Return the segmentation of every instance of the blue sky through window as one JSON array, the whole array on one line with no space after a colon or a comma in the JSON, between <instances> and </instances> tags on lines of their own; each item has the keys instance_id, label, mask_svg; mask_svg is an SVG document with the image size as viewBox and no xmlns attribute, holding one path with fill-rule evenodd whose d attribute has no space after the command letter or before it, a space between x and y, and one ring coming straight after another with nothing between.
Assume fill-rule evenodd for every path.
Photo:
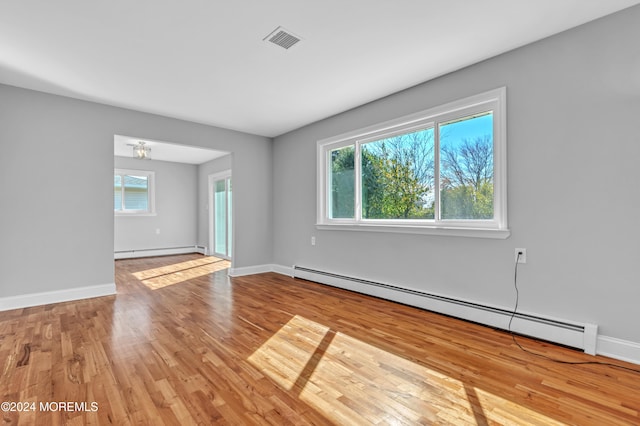
<instances>
[{"instance_id":1,"label":"blue sky through window","mask_svg":"<svg viewBox=\"0 0 640 426\"><path fill-rule=\"evenodd\" d=\"M484 115L472 118L466 118L458 121L442 124L440 130L440 137L441 145L447 145L452 144L459 145L465 139L472 141L478 137L489 136L493 141L493 112Z\"/></svg>"}]
</instances>

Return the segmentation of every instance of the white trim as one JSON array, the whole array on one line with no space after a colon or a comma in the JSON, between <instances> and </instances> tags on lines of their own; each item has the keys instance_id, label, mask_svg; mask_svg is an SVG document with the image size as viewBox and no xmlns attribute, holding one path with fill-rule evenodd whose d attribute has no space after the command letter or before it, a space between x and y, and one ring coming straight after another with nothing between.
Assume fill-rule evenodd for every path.
<instances>
[{"instance_id":1,"label":"white trim","mask_svg":"<svg viewBox=\"0 0 640 426\"><path fill-rule=\"evenodd\" d=\"M207 255L207 248L205 247L195 245L193 246L188 246L176 248L139 249L126 250L114 252L114 259L121 259L138 258L160 256L183 254L196 253Z\"/></svg>"},{"instance_id":2,"label":"white trim","mask_svg":"<svg viewBox=\"0 0 640 426\"><path fill-rule=\"evenodd\" d=\"M420 234L429 235L452 236L500 239L507 239L510 235L510 230L506 229L447 227L434 225L434 226L388 225L383 225L363 223L357 224L317 224L316 228L320 230L364 231L379 232Z\"/></svg>"},{"instance_id":3,"label":"white trim","mask_svg":"<svg viewBox=\"0 0 640 426\"><path fill-rule=\"evenodd\" d=\"M90 286L53 291L12 296L0 298L0 311L3 311L50 304L105 296L116 295L116 289L115 282L107 284Z\"/></svg>"},{"instance_id":4,"label":"white trim","mask_svg":"<svg viewBox=\"0 0 640 426\"><path fill-rule=\"evenodd\" d=\"M294 267L288 267L280 265L275 264L273 265L272 266L272 272L278 273L279 274L288 276L293 277L294 275Z\"/></svg>"},{"instance_id":5,"label":"white trim","mask_svg":"<svg viewBox=\"0 0 640 426\"><path fill-rule=\"evenodd\" d=\"M156 216L155 189L155 171L147 170L124 169L116 168L114 170L114 176L117 175L123 176L127 175L132 176L147 176L147 188L148 210L114 210L114 215L119 217L152 216ZM122 196L122 202L124 205L124 196ZM124 191L124 183L123 181L122 186Z\"/></svg>"},{"instance_id":6,"label":"white trim","mask_svg":"<svg viewBox=\"0 0 640 426\"><path fill-rule=\"evenodd\" d=\"M585 324L584 335L584 344L583 346L584 352L590 355L596 355L597 353L598 328L598 326L594 324Z\"/></svg>"},{"instance_id":7,"label":"white trim","mask_svg":"<svg viewBox=\"0 0 640 426\"><path fill-rule=\"evenodd\" d=\"M276 264L264 264L262 265L249 266L247 267L233 268L233 267L229 269L229 276L233 277L237 277L256 274L272 272L291 277L295 276L294 275L294 266L289 267Z\"/></svg>"},{"instance_id":8,"label":"white trim","mask_svg":"<svg viewBox=\"0 0 640 426\"><path fill-rule=\"evenodd\" d=\"M242 267L237 268L235 267L230 268L228 275L232 277L237 277L257 274L270 272L274 272L274 265L268 264L260 265Z\"/></svg>"},{"instance_id":9,"label":"white trim","mask_svg":"<svg viewBox=\"0 0 640 426\"><path fill-rule=\"evenodd\" d=\"M494 219L499 225L501 229L508 230L507 179L508 181L507 170L508 163L507 152L507 99L506 86L495 90L499 92L498 113L493 115L494 123L494 203Z\"/></svg>"},{"instance_id":10,"label":"white trim","mask_svg":"<svg viewBox=\"0 0 640 426\"><path fill-rule=\"evenodd\" d=\"M475 107L487 103L488 98L496 98L500 96L506 97L506 87L502 87L454 101L448 103L384 122L358 129L335 136L320 140L318 143L323 145L328 144L336 145L343 142L366 135L385 134L401 124L405 124L409 125L414 123L427 122L431 118L444 112L451 113Z\"/></svg>"},{"instance_id":11,"label":"white trim","mask_svg":"<svg viewBox=\"0 0 640 426\"><path fill-rule=\"evenodd\" d=\"M316 223L318 229L373 231L462 236L490 238L506 238L510 235L507 218L507 176L506 87L502 87L416 113L317 141L316 159L317 163L317 200ZM363 219L361 209L361 182L360 157L361 145L370 141L433 126L435 135L434 163L436 179L436 186L438 186L439 161L438 123L443 123L449 120L487 111L489 109L493 111L494 199L494 217L490 220L445 220L440 218L439 190L434 190L436 219L426 220L379 220ZM329 213L330 193L327 186L330 178L330 164L329 157L331 152L352 145L354 150L354 218L331 218ZM482 232L485 228L496 232Z\"/></svg>"},{"instance_id":12,"label":"white trim","mask_svg":"<svg viewBox=\"0 0 640 426\"><path fill-rule=\"evenodd\" d=\"M600 355L640 365L640 342L635 342L616 338L608 336L600 335L597 340L597 354Z\"/></svg>"}]
</instances>

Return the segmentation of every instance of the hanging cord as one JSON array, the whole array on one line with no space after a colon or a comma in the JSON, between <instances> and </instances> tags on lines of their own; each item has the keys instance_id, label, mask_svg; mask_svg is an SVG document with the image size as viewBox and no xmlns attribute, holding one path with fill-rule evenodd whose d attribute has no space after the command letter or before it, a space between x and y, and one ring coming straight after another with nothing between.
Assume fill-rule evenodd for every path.
<instances>
[{"instance_id":1,"label":"hanging cord","mask_svg":"<svg viewBox=\"0 0 640 426\"><path fill-rule=\"evenodd\" d=\"M520 258L522 254L520 251L516 256L514 272L514 285L516 296L514 308L509 320L508 327L508 331L511 335L513 342L524 352L553 362L571 365L598 365L607 366L633 372L640 373L640 369L631 368L607 362L593 361L586 361L576 362L561 360L542 354L534 352L523 347L516 339L516 335L512 330L512 322L517 313L519 298L519 292L517 284L518 266Z\"/></svg>"}]
</instances>

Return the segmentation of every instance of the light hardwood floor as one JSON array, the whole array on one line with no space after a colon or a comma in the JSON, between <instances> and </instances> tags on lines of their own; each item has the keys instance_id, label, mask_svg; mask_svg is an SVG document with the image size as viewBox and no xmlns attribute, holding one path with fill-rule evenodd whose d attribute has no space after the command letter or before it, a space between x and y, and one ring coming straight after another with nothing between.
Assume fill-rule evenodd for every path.
<instances>
[{"instance_id":1,"label":"light hardwood floor","mask_svg":"<svg viewBox=\"0 0 640 426\"><path fill-rule=\"evenodd\" d=\"M567 424L590 425L640 424L640 374L602 366L556 364L520 351L507 333L398 304L272 273L229 279L226 274L227 262L198 255L177 256L116 261L117 296L0 312L0 401L20 403L31 411L2 411L2 425L148 424L153 425L268 424L279 425L336 424L347 425L370 424L475 424ZM519 341L531 350L571 361L592 361L593 356L521 337ZM617 362L632 369L639 366Z\"/></svg>"}]
</instances>

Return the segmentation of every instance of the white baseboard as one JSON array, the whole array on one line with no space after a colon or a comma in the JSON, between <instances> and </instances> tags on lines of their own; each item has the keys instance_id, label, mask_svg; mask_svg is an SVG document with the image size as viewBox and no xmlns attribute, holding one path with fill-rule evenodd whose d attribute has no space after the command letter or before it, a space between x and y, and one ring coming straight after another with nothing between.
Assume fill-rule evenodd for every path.
<instances>
[{"instance_id":1,"label":"white baseboard","mask_svg":"<svg viewBox=\"0 0 640 426\"><path fill-rule=\"evenodd\" d=\"M152 249L119 251L114 253L114 259L123 259L136 258L160 256L183 254L196 253L207 255L207 249L206 247L194 245L195 246L189 246L174 248L164 248Z\"/></svg>"},{"instance_id":2,"label":"white baseboard","mask_svg":"<svg viewBox=\"0 0 640 426\"><path fill-rule=\"evenodd\" d=\"M600 355L640 365L640 343L639 343L602 335L598 336L597 349L597 354Z\"/></svg>"},{"instance_id":3,"label":"white baseboard","mask_svg":"<svg viewBox=\"0 0 640 426\"><path fill-rule=\"evenodd\" d=\"M286 267L281 265L273 264L264 264L255 266L235 268L230 268L229 276L234 277L257 274L261 273L274 272L292 277L293 277L294 273L293 267Z\"/></svg>"},{"instance_id":4,"label":"white baseboard","mask_svg":"<svg viewBox=\"0 0 640 426\"><path fill-rule=\"evenodd\" d=\"M294 268L292 267L287 267L280 265L275 264L270 266L272 266L272 272L274 272L292 277L294 276Z\"/></svg>"},{"instance_id":5,"label":"white baseboard","mask_svg":"<svg viewBox=\"0 0 640 426\"><path fill-rule=\"evenodd\" d=\"M233 277L237 277L262 273L270 272L274 272L274 265L268 264L263 265L259 265L244 267L235 268L235 267L229 269L229 276Z\"/></svg>"},{"instance_id":6,"label":"white baseboard","mask_svg":"<svg viewBox=\"0 0 640 426\"><path fill-rule=\"evenodd\" d=\"M55 303L112 295L116 294L116 287L114 282L107 284L60 290L47 292L36 293L0 298L0 311L10 310Z\"/></svg>"}]
</instances>

